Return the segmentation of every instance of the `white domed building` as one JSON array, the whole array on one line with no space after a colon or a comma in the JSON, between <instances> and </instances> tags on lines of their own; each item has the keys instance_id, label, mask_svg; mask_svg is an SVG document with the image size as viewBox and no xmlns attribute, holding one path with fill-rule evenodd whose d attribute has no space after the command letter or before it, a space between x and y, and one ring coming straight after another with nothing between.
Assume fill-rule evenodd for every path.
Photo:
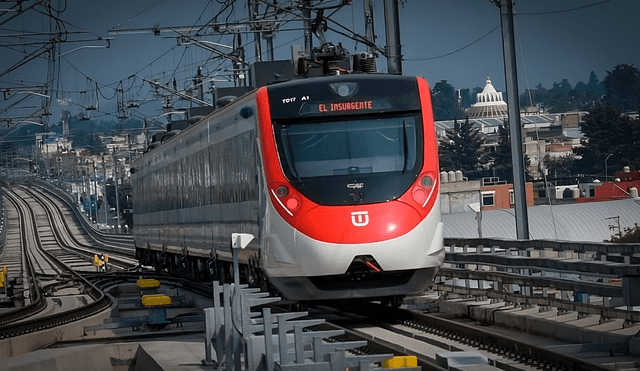
<instances>
[{"instance_id":1,"label":"white domed building","mask_svg":"<svg viewBox=\"0 0 640 371\"><path fill-rule=\"evenodd\" d=\"M495 90L489 78L487 78L485 87L482 92L477 94L477 103L474 104L469 108L465 110L466 114L469 118L491 118L506 117L508 113L507 103L503 100L502 93Z\"/></svg>"}]
</instances>

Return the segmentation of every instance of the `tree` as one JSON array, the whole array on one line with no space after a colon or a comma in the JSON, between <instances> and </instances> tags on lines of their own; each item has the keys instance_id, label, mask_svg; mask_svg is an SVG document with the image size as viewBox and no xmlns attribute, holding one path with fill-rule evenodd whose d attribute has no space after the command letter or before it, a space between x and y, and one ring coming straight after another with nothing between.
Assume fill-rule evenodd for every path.
<instances>
[{"instance_id":1,"label":"tree","mask_svg":"<svg viewBox=\"0 0 640 371\"><path fill-rule=\"evenodd\" d=\"M624 234L621 232L619 236L613 235L610 241L605 241L605 242L628 243L636 243L640 242L640 226L636 223L634 227L624 227Z\"/></svg>"},{"instance_id":2,"label":"tree","mask_svg":"<svg viewBox=\"0 0 640 371\"><path fill-rule=\"evenodd\" d=\"M505 119L502 126L499 127L498 132L499 138L497 147L495 151L490 153L487 157L493 162L492 169L496 176L503 180L512 183L513 181L513 166L511 150L510 127L508 120ZM531 160L524 154L524 165L526 170L529 166ZM527 177L531 178L527 171Z\"/></svg>"},{"instance_id":3,"label":"tree","mask_svg":"<svg viewBox=\"0 0 640 371\"><path fill-rule=\"evenodd\" d=\"M461 89L459 92L460 98L460 106L463 107L469 107L474 103L476 99L476 95L471 93L469 89L465 89Z\"/></svg>"},{"instance_id":4,"label":"tree","mask_svg":"<svg viewBox=\"0 0 640 371\"><path fill-rule=\"evenodd\" d=\"M458 104L455 92L455 88L445 80L441 80L435 84L432 90L432 101L435 119L437 121L449 120L463 117L463 114Z\"/></svg>"},{"instance_id":5,"label":"tree","mask_svg":"<svg viewBox=\"0 0 640 371\"><path fill-rule=\"evenodd\" d=\"M460 170L464 171L477 170L484 160L480 153L481 148L484 141L480 135L478 128L473 126L467 117L463 123L459 123L456 119L452 129L446 131L446 137L440 141L440 146L439 150L440 158L440 166L441 170L450 171Z\"/></svg>"},{"instance_id":6,"label":"tree","mask_svg":"<svg viewBox=\"0 0 640 371\"><path fill-rule=\"evenodd\" d=\"M544 165L550 178L563 178L570 177L572 173L571 168L574 161L574 156L551 157L548 153L544 158Z\"/></svg>"},{"instance_id":7,"label":"tree","mask_svg":"<svg viewBox=\"0 0 640 371\"><path fill-rule=\"evenodd\" d=\"M603 83L606 94L604 97L605 102L613 105L620 110L625 112L632 111L637 111L640 107L640 71L632 65L620 64L615 66L613 71L607 71L608 74Z\"/></svg>"},{"instance_id":8,"label":"tree","mask_svg":"<svg viewBox=\"0 0 640 371\"><path fill-rule=\"evenodd\" d=\"M560 95L569 95L570 92L572 88L570 83L569 83L567 79L563 79L560 83L555 83L554 81L553 87L551 90L555 93L559 94Z\"/></svg>"},{"instance_id":9,"label":"tree","mask_svg":"<svg viewBox=\"0 0 640 371\"><path fill-rule=\"evenodd\" d=\"M576 154L582 157L574 163L576 172L591 174L605 174L605 161L607 161L607 166L618 171L624 166L629 166L636 169L640 168L640 153L638 149L640 145L640 119L634 119L623 113L613 105L600 105L591 110L580 125L581 130L585 137L582 141L583 147L576 150Z\"/></svg>"},{"instance_id":10,"label":"tree","mask_svg":"<svg viewBox=\"0 0 640 371\"><path fill-rule=\"evenodd\" d=\"M594 71L591 71L589 81L586 87L585 93L591 92L592 93L599 97L605 94L605 91L603 86L600 82Z\"/></svg>"},{"instance_id":11,"label":"tree","mask_svg":"<svg viewBox=\"0 0 640 371\"><path fill-rule=\"evenodd\" d=\"M493 169L495 173L500 179L512 182L513 181L511 148L509 122L505 119L502 125L499 127L498 132L499 137L497 149L489 155L493 162Z\"/></svg>"},{"instance_id":12,"label":"tree","mask_svg":"<svg viewBox=\"0 0 640 371\"><path fill-rule=\"evenodd\" d=\"M542 107L550 107L549 91L542 86L542 84L538 84L535 89L528 89L520 96L520 100L521 104L525 106L529 105L534 106L538 105Z\"/></svg>"}]
</instances>

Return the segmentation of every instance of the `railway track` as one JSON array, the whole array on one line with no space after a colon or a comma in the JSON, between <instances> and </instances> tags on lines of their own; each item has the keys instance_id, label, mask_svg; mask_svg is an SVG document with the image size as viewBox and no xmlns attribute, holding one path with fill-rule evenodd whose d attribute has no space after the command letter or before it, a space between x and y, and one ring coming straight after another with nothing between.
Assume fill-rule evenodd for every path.
<instances>
[{"instance_id":1,"label":"railway track","mask_svg":"<svg viewBox=\"0 0 640 371\"><path fill-rule=\"evenodd\" d=\"M64 226L77 245L88 246L95 247L97 243L102 249L133 257L135 254L133 235L106 233L97 229L89 222L75 205L68 194L56 188L53 188L46 183L31 183L28 189L39 198L46 199L52 206L56 208L62 217L67 220L77 222L75 223L65 223Z\"/></svg>"},{"instance_id":2,"label":"railway track","mask_svg":"<svg viewBox=\"0 0 640 371\"><path fill-rule=\"evenodd\" d=\"M3 257L3 263L8 263L9 277L18 277L12 296L20 298L14 302L15 307L3 310L0 314L0 339L17 336L50 328L95 314L111 306L111 302L105 294L81 276L81 272L89 273L96 270L92 260L93 256L101 251L81 243L73 236L73 232L60 208L49 198L19 186L4 189L4 195L11 205L7 208L11 222L19 231L19 238L8 238ZM138 263L129 256L113 254L109 262L110 269L134 269Z\"/></svg>"},{"instance_id":3,"label":"railway track","mask_svg":"<svg viewBox=\"0 0 640 371\"><path fill-rule=\"evenodd\" d=\"M584 360L580 355L553 351L548 345L565 346L561 341L541 338L533 342L524 340L523 336L503 329L497 330L471 320L446 318L436 314L390 308L373 304L362 306L313 306L309 308L309 318L324 318L329 324L323 326L344 328L347 335L327 341L366 340L370 343L367 348L356 349L356 352L404 354L416 355L424 370L442 370L436 355L451 352L477 352L485 356L488 362L482 369L509 370L613 370L614 357L607 360ZM16 188L6 191L7 225L11 231L19 224L22 230L19 239L15 233L9 233L5 254L15 248L18 239L24 245L34 246L40 243L43 251L29 250L22 261L35 262L18 269L23 280L24 309L31 305L35 307L39 296L51 302L64 292L78 303L81 288L68 283L77 280L71 272L61 268L51 256L59 258L72 271L84 271L83 275L92 281L82 287L86 292L93 290L87 287L112 287L126 282L130 285L141 274L136 272L117 274L99 274L87 261L97 250L89 244L93 239L74 232L76 227L63 222L76 217L71 213L62 211L66 207L47 190ZM79 318L99 307L100 295L95 299L84 298L94 309L87 309L90 305L78 307L61 314L58 302L55 316L43 308L41 313L26 320L15 320L4 324L0 315L0 338L36 331ZM211 293L210 286L172 278L158 274L158 278L194 295L205 296ZM450 260L452 264L469 261L451 255ZM38 284L32 284L28 277L37 277ZM105 249L114 248L106 242ZM172 331L163 331L168 337Z\"/></svg>"},{"instance_id":4,"label":"railway track","mask_svg":"<svg viewBox=\"0 0 640 371\"><path fill-rule=\"evenodd\" d=\"M524 335L520 333L492 327L467 319L447 318L440 314L390 307L373 303L340 305L326 304L309 305L307 320L326 320L325 324L310 327L308 331L344 330L346 334L325 339L328 343L367 340L368 346L352 350L355 355L374 354L415 355L422 370L444 370L439 358L450 353L459 355L480 354L487 363L479 367L484 370L526 371L541 370L588 370L609 371L617 369L611 365L617 362L625 369L633 370L631 357L601 355L597 358L592 354L587 355L568 352L565 343L552 339ZM182 290L180 296L186 293L211 298L211 286L151 273L143 277L159 279L165 285ZM148 339L150 334L146 332L133 333L121 333L123 340L131 341ZM272 313L291 312L291 303L284 302L270 306ZM183 329L175 328L155 332L157 338L182 334ZM133 274L118 274L120 280L131 282L140 276ZM96 276L103 281L98 285L113 285L113 281ZM193 333L197 328L191 327L189 331ZM110 332L108 341L114 341ZM87 340L95 342L95 337ZM74 344L84 344L81 340Z\"/></svg>"},{"instance_id":5,"label":"railway track","mask_svg":"<svg viewBox=\"0 0 640 371\"><path fill-rule=\"evenodd\" d=\"M368 349L360 349L359 352L384 352L398 354L408 354L417 356L419 365L425 370L442 370L444 365L437 360L449 353L467 356L475 354L477 363L479 358L487 360L485 364L474 364L485 370L532 370L613 370L614 358L605 356L589 359L583 355L569 353L563 343L553 339L537 338L510 331L483 326L473 321L445 318L437 314L430 314L398 308L369 304L309 308L313 318L324 318L332 325L346 330L346 334L339 340L367 340L370 344ZM628 362L624 369L636 369L629 366L632 362Z\"/></svg>"}]
</instances>

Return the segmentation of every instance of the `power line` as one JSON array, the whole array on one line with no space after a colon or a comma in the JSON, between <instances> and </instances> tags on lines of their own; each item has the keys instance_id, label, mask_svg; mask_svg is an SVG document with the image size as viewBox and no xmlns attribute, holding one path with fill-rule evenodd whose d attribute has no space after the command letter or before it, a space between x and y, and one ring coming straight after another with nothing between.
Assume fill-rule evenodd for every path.
<instances>
[{"instance_id":1,"label":"power line","mask_svg":"<svg viewBox=\"0 0 640 371\"><path fill-rule=\"evenodd\" d=\"M452 55L469 47L483 39L501 27L499 25L494 28L479 38L468 44L460 48L442 55L432 57L422 58L403 58L404 60L411 61L424 61L437 59Z\"/></svg>"},{"instance_id":2,"label":"power line","mask_svg":"<svg viewBox=\"0 0 640 371\"><path fill-rule=\"evenodd\" d=\"M516 15L540 15L555 14L574 11L591 7L606 3L611 1L613 0L605 0L595 3L581 6L567 9L550 11L540 12L527 12L523 13L517 12Z\"/></svg>"}]
</instances>

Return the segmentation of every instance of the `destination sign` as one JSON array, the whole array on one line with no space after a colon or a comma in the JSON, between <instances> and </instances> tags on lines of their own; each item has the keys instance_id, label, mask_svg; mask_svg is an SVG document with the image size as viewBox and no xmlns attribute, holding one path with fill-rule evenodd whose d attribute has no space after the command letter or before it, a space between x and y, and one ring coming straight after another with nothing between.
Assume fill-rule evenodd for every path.
<instances>
[{"instance_id":1,"label":"destination sign","mask_svg":"<svg viewBox=\"0 0 640 371\"><path fill-rule=\"evenodd\" d=\"M373 104L371 100L361 101L338 103L318 103L318 112L326 112L349 111L355 111L369 109L373 109Z\"/></svg>"}]
</instances>

